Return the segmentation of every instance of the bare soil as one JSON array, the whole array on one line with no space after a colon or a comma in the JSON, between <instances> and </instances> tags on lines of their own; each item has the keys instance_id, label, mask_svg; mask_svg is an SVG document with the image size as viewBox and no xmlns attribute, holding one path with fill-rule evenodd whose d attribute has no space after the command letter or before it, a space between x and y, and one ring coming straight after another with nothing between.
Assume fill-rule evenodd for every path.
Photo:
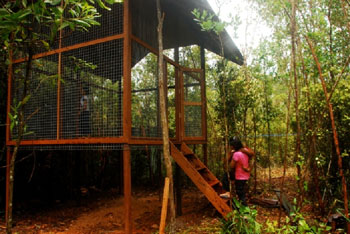
<instances>
[{"instance_id":1,"label":"bare soil","mask_svg":"<svg viewBox=\"0 0 350 234\"><path fill-rule=\"evenodd\" d=\"M104 192L91 189L86 193L86 197L82 198L79 205L75 202L62 202L58 201L47 208L33 209L22 209L14 213L14 233L49 233L62 234L66 233L81 234L97 233L101 234L106 233L123 233L124 227L124 209L123 196L118 194L114 191ZM182 201L183 207L183 215L176 218L177 228L176 226L177 233L219 233L220 229L220 216L211 205L201 192L195 188L184 189ZM144 189L134 189L133 193L132 202L133 230L137 233L157 233L159 226L161 207L161 195L159 191L148 191ZM256 206L258 213L257 221L263 225L267 220L273 221L278 219L279 213L279 208L267 208ZM275 198L274 194L269 188L266 172L259 174L258 186L263 192L253 197ZM292 201L296 194L296 185L293 171L287 173L287 177L285 181L285 188L288 199ZM281 169L278 172L274 171L271 182L272 187L278 188L281 181ZM0 225L0 233L5 232L5 225L3 219ZM253 180L250 183L250 190L253 190ZM304 209L311 209L307 205ZM282 216L286 216L283 211Z\"/></svg>"}]
</instances>

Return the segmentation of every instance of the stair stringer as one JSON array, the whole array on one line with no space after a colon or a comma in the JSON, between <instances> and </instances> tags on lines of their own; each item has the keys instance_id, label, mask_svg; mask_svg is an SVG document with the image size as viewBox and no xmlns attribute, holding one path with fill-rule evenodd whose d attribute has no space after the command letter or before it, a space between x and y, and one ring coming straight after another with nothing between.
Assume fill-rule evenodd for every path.
<instances>
[{"instance_id":1,"label":"stair stringer","mask_svg":"<svg viewBox=\"0 0 350 234\"><path fill-rule=\"evenodd\" d=\"M202 176L193 166L186 158L182 152L177 149L175 145L171 142L170 141L171 151L171 155L175 161L182 169L193 182L197 187L206 197L216 209L225 218L230 211L231 213L231 209L224 199L221 198L217 193ZM183 142L181 148L186 147L189 149ZM193 155L192 151L191 152ZM211 173L209 170L208 171Z\"/></svg>"}]
</instances>

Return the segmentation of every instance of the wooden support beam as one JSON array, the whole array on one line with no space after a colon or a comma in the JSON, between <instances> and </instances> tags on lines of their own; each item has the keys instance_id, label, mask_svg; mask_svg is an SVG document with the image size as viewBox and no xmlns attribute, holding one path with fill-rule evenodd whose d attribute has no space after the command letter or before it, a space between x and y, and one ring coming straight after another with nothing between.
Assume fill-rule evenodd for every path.
<instances>
[{"instance_id":1,"label":"wooden support beam","mask_svg":"<svg viewBox=\"0 0 350 234\"><path fill-rule=\"evenodd\" d=\"M202 99L203 107L202 114L203 112L202 121L202 127L203 131L202 132L205 139L206 141L207 139L207 110L206 91L206 80L205 59L205 50L203 45L201 45L200 48L201 62L202 76L202 82L203 86ZM204 161L206 161L205 159Z\"/></svg>"},{"instance_id":2,"label":"wooden support beam","mask_svg":"<svg viewBox=\"0 0 350 234\"><path fill-rule=\"evenodd\" d=\"M10 192L9 188L10 182L10 166L12 154L11 149L10 147L7 147L6 164L6 198L5 209L6 225L8 222L7 218L8 220L9 206L9 200Z\"/></svg>"},{"instance_id":3,"label":"wooden support beam","mask_svg":"<svg viewBox=\"0 0 350 234\"><path fill-rule=\"evenodd\" d=\"M169 194L169 184L170 182L168 176L167 178L166 176L165 181L163 196L163 200L162 204L161 217L159 230L159 234L163 234L165 233L165 229L167 213L168 206Z\"/></svg>"},{"instance_id":4,"label":"wooden support beam","mask_svg":"<svg viewBox=\"0 0 350 234\"><path fill-rule=\"evenodd\" d=\"M131 190L131 161L130 146L126 144L124 145L123 154L123 168L124 188L124 203L125 231L126 234L131 234L132 232L132 224L131 203L131 199L132 195Z\"/></svg>"},{"instance_id":5,"label":"wooden support beam","mask_svg":"<svg viewBox=\"0 0 350 234\"><path fill-rule=\"evenodd\" d=\"M202 144L203 158L203 162L205 166L208 166L208 155L207 148L207 144L205 143L206 144Z\"/></svg>"},{"instance_id":6,"label":"wooden support beam","mask_svg":"<svg viewBox=\"0 0 350 234\"><path fill-rule=\"evenodd\" d=\"M123 63L123 135L129 143L131 136L131 124L132 126L131 117L131 18L130 13L129 0L124 0L124 26L123 30L124 40Z\"/></svg>"},{"instance_id":7,"label":"wooden support beam","mask_svg":"<svg viewBox=\"0 0 350 234\"><path fill-rule=\"evenodd\" d=\"M175 190L176 212L176 216L181 216L182 214L182 191L181 186L182 188L182 182L181 169L177 163L175 166Z\"/></svg>"}]
</instances>

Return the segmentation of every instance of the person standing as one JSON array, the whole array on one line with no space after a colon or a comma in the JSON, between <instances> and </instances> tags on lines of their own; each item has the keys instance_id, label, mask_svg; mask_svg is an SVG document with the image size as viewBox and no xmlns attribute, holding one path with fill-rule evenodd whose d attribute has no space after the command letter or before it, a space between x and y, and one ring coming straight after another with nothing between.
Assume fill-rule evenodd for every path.
<instances>
[{"instance_id":1,"label":"person standing","mask_svg":"<svg viewBox=\"0 0 350 234\"><path fill-rule=\"evenodd\" d=\"M236 193L240 201L243 205L247 206L246 197L246 191L245 193L247 182L250 177L250 173L251 169L249 165L249 162L250 158L254 156L254 152L250 149L247 147L243 147L243 145L241 141L237 138L233 138L230 142L230 144L232 147L234 152L232 158L230 162L230 167L235 169L234 170L235 182Z\"/></svg>"},{"instance_id":2,"label":"person standing","mask_svg":"<svg viewBox=\"0 0 350 234\"><path fill-rule=\"evenodd\" d=\"M80 118L80 135L84 137L89 137L91 133L90 111L89 94L89 89L85 87L82 90L82 95L80 101L80 110L79 114Z\"/></svg>"}]
</instances>

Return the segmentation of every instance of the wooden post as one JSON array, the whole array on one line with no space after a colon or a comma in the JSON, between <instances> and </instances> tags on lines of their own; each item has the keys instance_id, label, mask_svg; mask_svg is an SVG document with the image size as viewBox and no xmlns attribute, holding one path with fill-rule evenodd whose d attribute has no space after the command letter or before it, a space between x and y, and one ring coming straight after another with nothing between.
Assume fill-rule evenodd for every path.
<instances>
[{"instance_id":1,"label":"wooden post","mask_svg":"<svg viewBox=\"0 0 350 234\"><path fill-rule=\"evenodd\" d=\"M9 189L10 179L10 166L12 154L10 147L7 147L6 167L6 197L5 212L6 222L7 224L8 220L9 205L9 199L10 193Z\"/></svg>"},{"instance_id":2,"label":"wooden post","mask_svg":"<svg viewBox=\"0 0 350 234\"><path fill-rule=\"evenodd\" d=\"M128 144L124 144L123 154L123 158L124 186L124 203L125 211L124 209L125 217L125 233L127 234L131 234L132 232L132 224L131 203L131 195L132 197L131 190L131 161L130 156L131 158L130 152L130 148Z\"/></svg>"},{"instance_id":3,"label":"wooden post","mask_svg":"<svg viewBox=\"0 0 350 234\"><path fill-rule=\"evenodd\" d=\"M165 181L163 196L163 200L162 204L161 217L159 230L159 234L164 234L167 214L167 210L169 197L169 184L170 182L168 176L167 178L166 176Z\"/></svg>"},{"instance_id":4,"label":"wooden post","mask_svg":"<svg viewBox=\"0 0 350 234\"><path fill-rule=\"evenodd\" d=\"M206 143L202 145L203 157L203 162L206 167L208 166L208 154L207 149L207 145Z\"/></svg>"},{"instance_id":5,"label":"wooden post","mask_svg":"<svg viewBox=\"0 0 350 234\"><path fill-rule=\"evenodd\" d=\"M182 192L181 188L182 182L181 169L178 164L176 164L175 171L175 187L176 205L176 216L181 216L182 214Z\"/></svg>"},{"instance_id":6,"label":"wooden post","mask_svg":"<svg viewBox=\"0 0 350 234\"><path fill-rule=\"evenodd\" d=\"M129 0L124 0L124 29L123 33L124 37L123 65L123 135L128 143L129 143L131 135L131 78L131 20L129 6Z\"/></svg>"},{"instance_id":7,"label":"wooden post","mask_svg":"<svg viewBox=\"0 0 350 234\"><path fill-rule=\"evenodd\" d=\"M180 121L181 105L180 98L181 94L180 92L179 73L180 75L179 69L176 65L175 68L175 106L176 112L175 110L176 134L176 140L179 141L180 137L180 125L181 119ZM174 49L174 58L176 63L179 64L179 49L180 48L176 47Z\"/></svg>"},{"instance_id":8,"label":"wooden post","mask_svg":"<svg viewBox=\"0 0 350 234\"><path fill-rule=\"evenodd\" d=\"M206 142L207 142L207 113L206 106L207 108L206 101L206 83L205 56L205 49L203 45L201 45L200 48L201 64L201 68L203 71L203 84L204 82L203 89L204 87L203 93L204 93L202 102L204 102L203 109L204 107L203 114L204 112L203 119L203 127L202 125L203 132L202 132ZM203 144L202 148L203 152L203 161L206 167L207 165L207 144Z\"/></svg>"}]
</instances>

